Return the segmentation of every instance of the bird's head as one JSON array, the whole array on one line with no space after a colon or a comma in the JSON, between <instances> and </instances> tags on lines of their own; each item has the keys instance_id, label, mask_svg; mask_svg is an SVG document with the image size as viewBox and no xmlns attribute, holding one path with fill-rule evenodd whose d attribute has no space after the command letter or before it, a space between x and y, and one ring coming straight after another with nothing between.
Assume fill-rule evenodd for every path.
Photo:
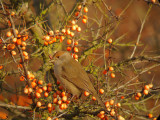
<instances>
[{"instance_id":1,"label":"bird's head","mask_svg":"<svg viewBox=\"0 0 160 120\"><path fill-rule=\"evenodd\" d=\"M71 59L72 58L69 52L65 51L60 51L56 52L52 57L50 57L51 60L49 61L53 63L58 62L65 62Z\"/></svg>"}]
</instances>

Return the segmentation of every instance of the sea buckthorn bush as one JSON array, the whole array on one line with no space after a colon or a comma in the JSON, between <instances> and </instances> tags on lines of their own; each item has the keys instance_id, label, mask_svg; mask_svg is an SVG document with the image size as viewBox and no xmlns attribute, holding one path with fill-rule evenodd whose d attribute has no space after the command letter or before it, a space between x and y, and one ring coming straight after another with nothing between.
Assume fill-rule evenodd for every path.
<instances>
[{"instance_id":1,"label":"sea buckthorn bush","mask_svg":"<svg viewBox=\"0 0 160 120\"><path fill-rule=\"evenodd\" d=\"M129 120L133 119L140 120L144 119L149 120L156 120L160 112L159 91L160 93L159 68L160 64L159 49L159 42L160 37L158 32L160 25L159 20L160 16L159 12L160 8L160 3L156 0L127 0L121 1L115 0L111 1L107 0L79 0L75 1L55 0L24 1L18 0L0 0L0 32L0 91L0 119L7 119L42 120L81 119L85 120L90 118L106 120ZM87 73L99 96L103 102L105 106L100 106L97 101L95 96L85 90L79 98L73 97L71 93L65 89L61 83L55 78L53 65L50 61L55 52L61 50L68 51L76 61L81 63Z\"/></svg>"}]
</instances>

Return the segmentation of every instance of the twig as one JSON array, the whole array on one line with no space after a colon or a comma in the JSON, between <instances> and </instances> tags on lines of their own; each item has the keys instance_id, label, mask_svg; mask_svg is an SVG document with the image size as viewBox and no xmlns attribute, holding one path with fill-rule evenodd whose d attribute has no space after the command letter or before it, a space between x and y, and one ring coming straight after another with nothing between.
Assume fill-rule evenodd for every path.
<instances>
[{"instance_id":1,"label":"twig","mask_svg":"<svg viewBox=\"0 0 160 120\"><path fill-rule=\"evenodd\" d=\"M142 22L141 26L137 39L134 49L130 57L131 58L134 56L137 46L139 43L141 36L142 31L144 27L144 25L146 21L148 15L151 10L152 6L151 4Z\"/></svg>"},{"instance_id":2,"label":"twig","mask_svg":"<svg viewBox=\"0 0 160 120\"><path fill-rule=\"evenodd\" d=\"M0 104L0 108L1 107L14 108L19 109L32 110L32 108L30 107L23 106L11 105L7 104L3 103L5 104Z\"/></svg>"}]
</instances>

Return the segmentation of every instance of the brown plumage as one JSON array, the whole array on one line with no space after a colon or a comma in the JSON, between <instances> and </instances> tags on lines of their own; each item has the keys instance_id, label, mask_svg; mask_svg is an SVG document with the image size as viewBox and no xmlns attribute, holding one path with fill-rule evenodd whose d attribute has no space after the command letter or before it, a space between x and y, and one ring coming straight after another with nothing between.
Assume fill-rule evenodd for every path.
<instances>
[{"instance_id":1,"label":"brown plumage","mask_svg":"<svg viewBox=\"0 0 160 120\"><path fill-rule=\"evenodd\" d=\"M55 53L53 57L54 62L54 73L57 79L57 81L58 79L67 91L68 89L68 92L72 93L73 96L75 96L79 97L81 95L82 91L86 91L90 92L93 96L95 96L98 101L98 103L104 106L103 102L101 100L97 94L97 92L93 86L87 74L80 64L79 62L75 61L72 57L69 52L63 51L59 51Z\"/></svg>"}]
</instances>

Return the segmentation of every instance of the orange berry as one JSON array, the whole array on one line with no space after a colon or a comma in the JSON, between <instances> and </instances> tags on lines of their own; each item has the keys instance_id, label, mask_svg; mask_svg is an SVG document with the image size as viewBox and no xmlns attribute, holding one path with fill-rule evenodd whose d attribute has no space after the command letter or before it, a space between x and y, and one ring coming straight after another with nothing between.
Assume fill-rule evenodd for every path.
<instances>
[{"instance_id":1,"label":"orange berry","mask_svg":"<svg viewBox=\"0 0 160 120\"><path fill-rule=\"evenodd\" d=\"M24 81L25 77L24 76L20 76L20 81Z\"/></svg>"},{"instance_id":2,"label":"orange berry","mask_svg":"<svg viewBox=\"0 0 160 120\"><path fill-rule=\"evenodd\" d=\"M58 100L59 99L55 98L53 99L53 103L57 104Z\"/></svg>"},{"instance_id":3,"label":"orange berry","mask_svg":"<svg viewBox=\"0 0 160 120\"><path fill-rule=\"evenodd\" d=\"M146 95L148 95L149 91L148 93L148 89L147 91L146 89L142 92Z\"/></svg>"},{"instance_id":4,"label":"orange berry","mask_svg":"<svg viewBox=\"0 0 160 120\"><path fill-rule=\"evenodd\" d=\"M61 91L56 91L56 94L59 95L61 94Z\"/></svg>"},{"instance_id":5,"label":"orange berry","mask_svg":"<svg viewBox=\"0 0 160 120\"><path fill-rule=\"evenodd\" d=\"M53 30L49 31L49 33L47 34L52 35L55 33L52 31Z\"/></svg>"},{"instance_id":6,"label":"orange berry","mask_svg":"<svg viewBox=\"0 0 160 120\"><path fill-rule=\"evenodd\" d=\"M23 56L28 56L28 53L25 51L23 51Z\"/></svg>"},{"instance_id":7,"label":"orange berry","mask_svg":"<svg viewBox=\"0 0 160 120\"><path fill-rule=\"evenodd\" d=\"M28 94L28 88L24 88L24 93L27 94Z\"/></svg>"},{"instance_id":8,"label":"orange berry","mask_svg":"<svg viewBox=\"0 0 160 120\"><path fill-rule=\"evenodd\" d=\"M43 83L42 79L41 81L40 79L38 82L39 85L42 85Z\"/></svg>"},{"instance_id":9,"label":"orange berry","mask_svg":"<svg viewBox=\"0 0 160 120\"><path fill-rule=\"evenodd\" d=\"M52 41L53 43L56 42L56 37L52 38Z\"/></svg>"},{"instance_id":10,"label":"orange berry","mask_svg":"<svg viewBox=\"0 0 160 120\"><path fill-rule=\"evenodd\" d=\"M52 44L54 42L51 40L47 42L49 43L47 44Z\"/></svg>"},{"instance_id":11,"label":"orange berry","mask_svg":"<svg viewBox=\"0 0 160 120\"><path fill-rule=\"evenodd\" d=\"M30 58L27 56L25 56L24 59L27 60Z\"/></svg>"},{"instance_id":12,"label":"orange berry","mask_svg":"<svg viewBox=\"0 0 160 120\"><path fill-rule=\"evenodd\" d=\"M50 103L48 103L48 108L51 108L52 106L52 104Z\"/></svg>"},{"instance_id":13,"label":"orange berry","mask_svg":"<svg viewBox=\"0 0 160 120\"><path fill-rule=\"evenodd\" d=\"M74 52L78 52L78 48L76 47L74 47Z\"/></svg>"},{"instance_id":14,"label":"orange berry","mask_svg":"<svg viewBox=\"0 0 160 120\"><path fill-rule=\"evenodd\" d=\"M0 65L0 70L3 69L3 65Z\"/></svg>"},{"instance_id":15,"label":"orange berry","mask_svg":"<svg viewBox=\"0 0 160 120\"><path fill-rule=\"evenodd\" d=\"M100 114L105 114L105 111L100 111Z\"/></svg>"},{"instance_id":16,"label":"orange berry","mask_svg":"<svg viewBox=\"0 0 160 120\"><path fill-rule=\"evenodd\" d=\"M16 43L17 45L21 45L22 43L21 39L17 39Z\"/></svg>"},{"instance_id":17,"label":"orange berry","mask_svg":"<svg viewBox=\"0 0 160 120\"><path fill-rule=\"evenodd\" d=\"M11 50L11 44L8 44L7 47L8 50Z\"/></svg>"},{"instance_id":18,"label":"orange berry","mask_svg":"<svg viewBox=\"0 0 160 120\"><path fill-rule=\"evenodd\" d=\"M63 93L62 91L61 96L64 97L66 93L64 91Z\"/></svg>"},{"instance_id":19,"label":"orange berry","mask_svg":"<svg viewBox=\"0 0 160 120\"><path fill-rule=\"evenodd\" d=\"M19 33L17 29L15 29L16 34L18 34Z\"/></svg>"},{"instance_id":20,"label":"orange berry","mask_svg":"<svg viewBox=\"0 0 160 120\"><path fill-rule=\"evenodd\" d=\"M116 104L117 107L121 107L121 104L119 103Z\"/></svg>"},{"instance_id":21,"label":"orange berry","mask_svg":"<svg viewBox=\"0 0 160 120\"><path fill-rule=\"evenodd\" d=\"M153 118L153 120L157 120L157 118Z\"/></svg>"},{"instance_id":22,"label":"orange berry","mask_svg":"<svg viewBox=\"0 0 160 120\"><path fill-rule=\"evenodd\" d=\"M26 47L24 46L23 45L22 50L26 50Z\"/></svg>"},{"instance_id":23,"label":"orange berry","mask_svg":"<svg viewBox=\"0 0 160 120\"><path fill-rule=\"evenodd\" d=\"M48 92L52 91L52 87L48 87L47 90Z\"/></svg>"},{"instance_id":24,"label":"orange berry","mask_svg":"<svg viewBox=\"0 0 160 120\"><path fill-rule=\"evenodd\" d=\"M109 103L111 105L115 104L114 103L114 100L110 100Z\"/></svg>"},{"instance_id":25,"label":"orange berry","mask_svg":"<svg viewBox=\"0 0 160 120\"><path fill-rule=\"evenodd\" d=\"M121 95L121 99L124 99L126 97L122 96Z\"/></svg>"},{"instance_id":26,"label":"orange berry","mask_svg":"<svg viewBox=\"0 0 160 120\"><path fill-rule=\"evenodd\" d=\"M107 70L104 70L103 72L104 76L107 72Z\"/></svg>"},{"instance_id":27,"label":"orange berry","mask_svg":"<svg viewBox=\"0 0 160 120\"><path fill-rule=\"evenodd\" d=\"M26 36L21 39L24 41L26 41L28 38L28 36Z\"/></svg>"},{"instance_id":28,"label":"orange berry","mask_svg":"<svg viewBox=\"0 0 160 120\"><path fill-rule=\"evenodd\" d=\"M149 118L152 118L153 116L150 112L148 115Z\"/></svg>"},{"instance_id":29,"label":"orange berry","mask_svg":"<svg viewBox=\"0 0 160 120\"><path fill-rule=\"evenodd\" d=\"M104 93L104 90L103 89L99 89L99 93L102 94Z\"/></svg>"},{"instance_id":30,"label":"orange berry","mask_svg":"<svg viewBox=\"0 0 160 120\"><path fill-rule=\"evenodd\" d=\"M107 109L110 105L108 101L106 101L105 104L105 105Z\"/></svg>"},{"instance_id":31,"label":"orange berry","mask_svg":"<svg viewBox=\"0 0 160 120\"><path fill-rule=\"evenodd\" d=\"M10 20L7 21L9 27L10 25L11 27L11 23Z\"/></svg>"},{"instance_id":32,"label":"orange berry","mask_svg":"<svg viewBox=\"0 0 160 120\"><path fill-rule=\"evenodd\" d=\"M40 93L42 93L44 91L40 88L38 88L37 92Z\"/></svg>"},{"instance_id":33,"label":"orange berry","mask_svg":"<svg viewBox=\"0 0 160 120\"><path fill-rule=\"evenodd\" d=\"M62 33L65 33L66 31L66 29L62 29Z\"/></svg>"},{"instance_id":34,"label":"orange berry","mask_svg":"<svg viewBox=\"0 0 160 120\"><path fill-rule=\"evenodd\" d=\"M45 41L49 41L50 40L50 36L46 35L48 36L44 36Z\"/></svg>"},{"instance_id":35,"label":"orange berry","mask_svg":"<svg viewBox=\"0 0 160 120\"><path fill-rule=\"evenodd\" d=\"M104 117L106 116L103 114L99 114L99 116L98 117L103 120L104 119L106 119Z\"/></svg>"},{"instance_id":36,"label":"orange berry","mask_svg":"<svg viewBox=\"0 0 160 120\"><path fill-rule=\"evenodd\" d=\"M91 94L89 92L85 91L84 94L85 96L89 96Z\"/></svg>"},{"instance_id":37,"label":"orange berry","mask_svg":"<svg viewBox=\"0 0 160 120\"><path fill-rule=\"evenodd\" d=\"M32 88L28 88L28 92L30 93L34 90Z\"/></svg>"},{"instance_id":38,"label":"orange berry","mask_svg":"<svg viewBox=\"0 0 160 120\"><path fill-rule=\"evenodd\" d=\"M10 44L10 48L13 49L15 48L15 44Z\"/></svg>"},{"instance_id":39,"label":"orange berry","mask_svg":"<svg viewBox=\"0 0 160 120\"><path fill-rule=\"evenodd\" d=\"M78 7L78 9L79 11L82 7L80 4Z\"/></svg>"},{"instance_id":40,"label":"orange berry","mask_svg":"<svg viewBox=\"0 0 160 120\"><path fill-rule=\"evenodd\" d=\"M77 27L76 31L77 29L77 32L79 32L81 31L81 27Z\"/></svg>"},{"instance_id":41,"label":"orange berry","mask_svg":"<svg viewBox=\"0 0 160 120\"><path fill-rule=\"evenodd\" d=\"M47 120L52 120L52 118L51 117L47 117Z\"/></svg>"},{"instance_id":42,"label":"orange berry","mask_svg":"<svg viewBox=\"0 0 160 120\"><path fill-rule=\"evenodd\" d=\"M18 68L22 68L23 67L22 64L18 64L17 66Z\"/></svg>"},{"instance_id":43,"label":"orange berry","mask_svg":"<svg viewBox=\"0 0 160 120\"><path fill-rule=\"evenodd\" d=\"M54 98L57 98L57 94L55 92L53 95Z\"/></svg>"},{"instance_id":44,"label":"orange berry","mask_svg":"<svg viewBox=\"0 0 160 120\"><path fill-rule=\"evenodd\" d=\"M9 30L6 34L7 37L11 37L12 35L12 34Z\"/></svg>"},{"instance_id":45,"label":"orange berry","mask_svg":"<svg viewBox=\"0 0 160 120\"><path fill-rule=\"evenodd\" d=\"M87 13L88 12L88 8L86 7L84 7L84 12Z\"/></svg>"},{"instance_id":46,"label":"orange berry","mask_svg":"<svg viewBox=\"0 0 160 120\"><path fill-rule=\"evenodd\" d=\"M45 41L44 44L46 47L48 44L48 42Z\"/></svg>"},{"instance_id":47,"label":"orange berry","mask_svg":"<svg viewBox=\"0 0 160 120\"><path fill-rule=\"evenodd\" d=\"M66 102L67 100L67 96L63 96L62 99L62 101Z\"/></svg>"},{"instance_id":48,"label":"orange berry","mask_svg":"<svg viewBox=\"0 0 160 120\"><path fill-rule=\"evenodd\" d=\"M149 88L150 90L149 85L145 85L144 88L145 90L149 90Z\"/></svg>"},{"instance_id":49,"label":"orange berry","mask_svg":"<svg viewBox=\"0 0 160 120\"><path fill-rule=\"evenodd\" d=\"M48 106L48 112L51 113L52 111L52 106L50 109Z\"/></svg>"},{"instance_id":50,"label":"orange berry","mask_svg":"<svg viewBox=\"0 0 160 120\"><path fill-rule=\"evenodd\" d=\"M40 101L38 101L36 105L38 106L36 107L41 107L41 105L42 105Z\"/></svg>"},{"instance_id":51,"label":"orange berry","mask_svg":"<svg viewBox=\"0 0 160 120\"><path fill-rule=\"evenodd\" d=\"M63 90L63 86L61 86L57 87L61 90Z\"/></svg>"},{"instance_id":52,"label":"orange berry","mask_svg":"<svg viewBox=\"0 0 160 120\"><path fill-rule=\"evenodd\" d=\"M75 44L73 45L78 45L78 41L77 41L73 43Z\"/></svg>"},{"instance_id":53,"label":"orange berry","mask_svg":"<svg viewBox=\"0 0 160 120\"><path fill-rule=\"evenodd\" d=\"M59 100L58 103L59 105L62 104L62 100Z\"/></svg>"},{"instance_id":54,"label":"orange berry","mask_svg":"<svg viewBox=\"0 0 160 120\"><path fill-rule=\"evenodd\" d=\"M38 92L36 92L35 96L37 97L35 98L40 98L41 96L42 95Z\"/></svg>"},{"instance_id":55,"label":"orange berry","mask_svg":"<svg viewBox=\"0 0 160 120\"><path fill-rule=\"evenodd\" d=\"M47 93L49 92L45 92L44 95L46 97L48 97L49 94Z\"/></svg>"},{"instance_id":56,"label":"orange berry","mask_svg":"<svg viewBox=\"0 0 160 120\"><path fill-rule=\"evenodd\" d=\"M79 16L79 12L77 12L76 11L75 16Z\"/></svg>"},{"instance_id":57,"label":"orange berry","mask_svg":"<svg viewBox=\"0 0 160 120\"><path fill-rule=\"evenodd\" d=\"M77 54L73 54L73 58L76 59L78 59L78 55Z\"/></svg>"},{"instance_id":58,"label":"orange berry","mask_svg":"<svg viewBox=\"0 0 160 120\"><path fill-rule=\"evenodd\" d=\"M139 97L137 96L135 96L135 100L139 100Z\"/></svg>"},{"instance_id":59,"label":"orange berry","mask_svg":"<svg viewBox=\"0 0 160 120\"><path fill-rule=\"evenodd\" d=\"M66 104L69 104L71 102L68 100L67 99Z\"/></svg>"},{"instance_id":60,"label":"orange berry","mask_svg":"<svg viewBox=\"0 0 160 120\"><path fill-rule=\"evenodd\" d=\"M155 3L157 1L155 0L151 0L152 3Z\"/></svg>"},{"instance_id":61,"label":"orange berry","mask_svg":"<svg viewBox=\"0 0 160 120\"><path fill-rule=\"evenodd\" d=\"M59 32L59 30L56 30L55 33L58 34Z\"/></svg>"},{"instance_id":62,"label":"orange berry","mask_svg":"<svg viewBox=\"0 0 160 120\"><path fill-rule=\"evenodd\" d=\"M82 22L85 24L87 21L87 19L84 19L83 17Z\"/></svg>"},{"instance_id":63,"label":"orange berry","mask_svg":"<svg viewBox=\"0 0 160 120\"><path fill-rule=\"evenodd\" d=\"M110 39L112 38L108 39L108 43L112 43L112 39Z\"/></svg>"},{"instance_id":64,"label":"orange berry","mask_svg":"<svg viewBox=\"0 0 160 120\"><path fill-rule=\"evenodd\" d=\"M12 42L16 43L17 42L17 38L13 38L12 41Z\"/></svg>"},{"instance_id":65,"label":"orange berry","mask_svg":"<svg viewBox=\"0 0 160 120\"><path fill-rule=\"evenodd\" d=\"M25 47L26 46L26 42L22 42L22 44L21 45Z\"/></svg>"},{"instance_id":66,"label":"orange berry","mask_svg":"<svg viewBox=\"0 0 160 120\"><path fill-rule=\"evenodd\" d=\"M66 34L69 35L70 35L70 31L71 30L67 29Z\"/></svg>"},{"instance_id":67,"label":"orange berry","mask_svg":"<svg viewBox=\"0 0 160 120\"><path fill-rule=\"evenodd\" d=\"M109 67L109 71L113 71L115 69L113 67Z\"/></svg>"},{"instance_id":68,"label":"orange berry","mask_svg":"<svg viewBox=\"0 0 160 120\"><path fill-rule=\"evenodd\" d=\"M111 78L115 78L115 74L113 73L111 73Z\"/></svg>"},{"instance_id":69,"label":"orange berry","mask_svg":"<svg viewBox=\"0 0 160 120\"><path fill-rule=\"evenodd\" d=\"M14 16L15 14L15 12L13 10L11 13L11 16Z\"/></svg>"},{"instance_id":70,"label":"orange berry","mask_svg":"<svg viewBox=\"0 0 160 120\"><path fill-rule=\"evenodd\" d=\"M61 42L65 39L64 36L60 36L60 42Z\"/></svg>"},{"instance_id":71,"label":"orange berry","mask_svg":"<svg viewBox=\"0 0 160 120\"><path fill-rule=\"evenodd\" d=\"M85 19L87 19L89 18L85 15L83 15L84 20Z\"/></svg>"},{"instance_id":72,"label":"orange berry","mask_svg":"<svg viewBox=\"0 0 160 120\"><path fill-rule=\"evenodd\" d=\"M11 53L14 57L16 54L16 52L15 51L11 51Z\"/></svg>"},{"instance_id":73,"label":"orange berry","mask_svg":"<svg viewBox=\"0 0 160 120\"><path fill-rule=\"evenodd\" d=\"M67 51L71 51L71 47L67 47Z\"/></svg>"},{"instance_id":74,"label":"orange berry","mask_svg":"<svg viewBox=\"0 0 160 120\"><path fill-rule=\"evenodd\" d=\"M72 29L73 31L76 30L76 25L72 25Z\"/></svg>"},{"instance_id":75,"label":"orange berry","mask_svg":"<svg viewBox=\"0 0 160 120\"><path fill-rule=\"evenodd\" d=\"M32 89L33 88L37 85L35 82L31 82Z\"/></svg>"},{"instance_id":76,"label":"orange berry","mask_svg":"<svg viewBox=\"0 0 160 120\"><path fill-rule=\"evenodd\" d=\"M71 44L72 42L72 40L68 39L67 42L67 44Z\"/></svg>"},{"instance_id":77,"label":"orange berry","mask_svg":"<svg viewBox=\"0 0 160 120\"><path fill-rule=\"evenodd\" d=\"M95 101L96 101L96 99L93 95L92 97L92 100Z\"/></svg>"},{"instance_id":78,"label":"orange berry","mask_svg":"<svg viewBox=\"0 0 160 120\"><path fill-rule=\"evenodd\" d=\"M114 109L111 109L110 115L113 116L115 115L115 113Z\"/></svg>"},{"instance_id":79,"label":"orange berry","mask_svg":"<svg viewBox=\"0 0 160 120\"><path fill-rule=\"evenodd\" d=\"M67 104L65 103L63 103L63 109L67 109Z\"/></svg>"},{"instance_id":80,"label":"orange berry","mask_svg":"<svg viewBox=\"0 0 160 120\"><path fill-rule=\"evenodd\" d=\"M126 120L120 115L118 115L118 120Z\"/></svg>"},{"instance_id":81,"label":"orange berry","mask_svg":"<svg viewBox=\"0 0 160 120\"><path fill-rule=\"evenodd\" d=\"M138 96L136 97L141 97L143 95L140 93L135 94Z\"/></svg>"},{"instance_id":82,"label":"orange berry","mask_svg":"<svg viewBox=\"0 0 160 120\"><path fill-rule=\"evenodd\" d=\"M153 87L153 84L150 84L148 85L150 89L151 88Z\"/></svg>"},{"instance_id":83,"label":"orange berry","mask_svg":"<svg viewBox=\"0 0 160 120\"><path fill-rule=\"evenodd\" d=\"M52 109L55 110L55 106L53 106Z\"/></svg>"},{"instance_id":84,"label":"orange berry","mask_svg":"<svg viewBox=\"0 0 160 120\"><path fill-rule=\"evenodd\" d=\"M57 79L57 85L61 84L60 83Z\"/></svg>"},{"instance_id":85,"label":"orange berry","mask_svg":"<svg viewBox=\"0 0 160 120\"><path fill-rule=\"evenodd\" d=\"M77 23L75 22L77 21L73 20L71 21L72 25L75 25Z\"/></svg>"},{"instance_id":86,"label":"orange berry","mask_svg":"<svg viewBox=\"0 0 160 120\"><path fill-rule=\"evenodd\" d=\"M74 33L72 32L70 32L70 36L73 37L74 35Z\"/></svg>"}]
</instances>

